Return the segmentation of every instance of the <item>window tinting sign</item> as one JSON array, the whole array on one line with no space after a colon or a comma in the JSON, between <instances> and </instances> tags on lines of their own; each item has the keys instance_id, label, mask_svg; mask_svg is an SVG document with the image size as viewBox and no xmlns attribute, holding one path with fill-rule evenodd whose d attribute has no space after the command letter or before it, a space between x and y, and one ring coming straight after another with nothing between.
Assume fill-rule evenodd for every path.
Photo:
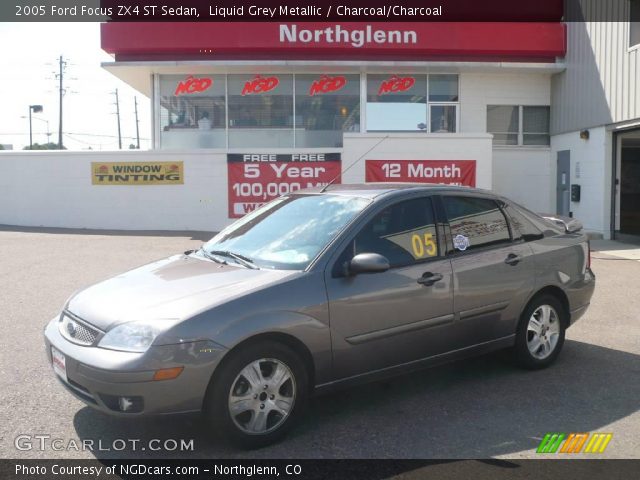
<instances>
[{"instance_id":1,"label":"window tinting sign","mask_svg":"<svg viewBox=\"0 0 640 480\"><path fill-rule=\"evenodd\" d=\"M470 245L469 238L463 235L457 234L453 239L454 247L459 250L461 251L465 251L469 246Z\"/></svg>"},{"instance_id":2,"label":"window tinting sign","mask_svg":"<svg viewBox=\"0 0 640 480\"><path fill-rule=\"evenodd\" d=\"M257 74L254 79L246 82L243 89L241 93L242 96L256 94L263 94L271 91L275 89L279 84L279 80L277 76L263 77Z\"/></svg>"},{"instance_id":3,"label":"window tinting sign","mask_svg":"<svg viewBox=\"0 0 640 480\"><path fill-rule=\"evenodd\" d=\"M335 179L334 183L340 183L341 165L341 155L337 153L299 153L295 154L227 154L228 176L228 209L229 218L239 218L278 197L305 188L323 186Z\"/></svg>"},{"instance_id":4,"label":"window tinting sign","mask_svg":"<svg viewBox=\"0 0 640 480\"><path fill-rule=\"evenodd\" d=\"M347 79L343 76L332 76L322 75L320 79L315 80L312 84L309 91L309 95L311 96L339 91L347 84Z\"/></svg>"},{"instance_id":5,"label":"window tinting sign","mask_svg":"<svg viewBox=\"0 0 640 480\"><path fill-rule=\"evenodd\" d=\"M182 161L174 162L91 162L91 173L92 185L169 185L184 184L184 169Z\"/></svg>"},{"instance_id":6,"label":"window tinting sign","mask_svg":"<svg viewBox=\"0 0 640 480\"><path fill-rule=\"evenodd\" d=\"M207 77L197 78L190 75L184 80L178 83L174 95L177 96L184 94L188 94L201 93L207 90L211 87L213 83L212 79Z\"/></svg>"},{"instance_id":7,"label":"window tinting sign","mask_svg":"<svg viewBox=\"0 0 640 480\"><path fill-rule=\"evenodd\" d=\"M378 91L378 95L380 96L388 94L393 93L405 92L409 90L414 86L416 81L414 77L398 77L397 75L393 75L392 77L387 80L382 81Z\"/></svg>"}]
</instances>

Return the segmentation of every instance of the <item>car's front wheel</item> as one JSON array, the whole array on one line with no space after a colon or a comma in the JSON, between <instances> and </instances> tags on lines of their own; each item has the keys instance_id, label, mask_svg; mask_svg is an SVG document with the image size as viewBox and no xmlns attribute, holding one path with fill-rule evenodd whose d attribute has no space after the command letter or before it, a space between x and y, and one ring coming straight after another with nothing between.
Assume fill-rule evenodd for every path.
<instances>
[{"instance_id":1,"label":"car's front wheel","mask_svg":"<svg viewBox=\"0 0 640 480\"><path fill-rule=\"evenodd\" d=\"M516 343L514 350L517 363L524 368L537 369L546 367L555 361L563 346L565 337L566 314L562 305L556 297L549 295L542 295L533 299L522 314L516 335Z\"/></svg>"},{"instance_id":2,"label":"car's front wheel","mask_svg":"<svg viewBox=\"0 0 640 480\"><path fill-rule=\"evenodd\" d=\"M308 376L303 363L297 354L285 345L270 340L243 347L235 352L221 365L221 371L213 378L205 400L205 412L210 423L216 431L236 444L246 448L255 448L267 445L280 439L291 427L306 403L308 387Z\"/></svg>"}]
</instances>

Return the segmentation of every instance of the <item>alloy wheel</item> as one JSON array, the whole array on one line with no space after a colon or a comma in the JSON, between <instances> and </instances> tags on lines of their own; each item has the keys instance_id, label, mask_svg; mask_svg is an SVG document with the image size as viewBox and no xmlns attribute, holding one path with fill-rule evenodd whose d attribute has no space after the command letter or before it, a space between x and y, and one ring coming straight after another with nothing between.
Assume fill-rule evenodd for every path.
<instances>
[{"instance_id":1,"label":"alloy wheel","mask_svg":"<svg viewBox=\"0 0 640 480\"><path fill-rule=\"evenodd\" d=\"M559 317L555 309L551 305L540 305L540 306L534 310L529 320L527 328L527 344L530 354L537 359L542 360L551 355L557 346L560 334L560 322Z\"/></svg>"},{"instance_id":2,"label":"alloy wheel","mask_svg":"<svg viewBox=\"0 0 640 480\"><path fill-rule=\"evenodd\" d=\"M236 377L232 384L228 399L228 407L231 418L238 428L245 433L255 435L266 434L276 429L282 425L290 414L294 405L296 393L295 379L290 369L280 360L269 358L264 358L252 362L244 367Z\"/></svg>"}]
</instances>

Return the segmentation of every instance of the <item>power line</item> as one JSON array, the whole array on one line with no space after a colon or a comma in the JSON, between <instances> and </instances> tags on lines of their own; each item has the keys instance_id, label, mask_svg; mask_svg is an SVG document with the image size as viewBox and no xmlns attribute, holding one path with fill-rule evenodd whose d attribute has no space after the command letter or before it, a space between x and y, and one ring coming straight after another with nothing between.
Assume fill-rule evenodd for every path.
<instances>
[{"instance_id":1,"label":"power line","mask_svg":"<svg viewBox=\"0 0 640 480\"><path fill-rule=\"evenodd\" d=\"M74 135L89 136L100 137L115 138L119 138L118 136L114 135L98 134L85 133L73 132L67 132ZM120 137L120 138L127 139L132 139L132 140L136 139L136 137L130 136L124 136L124 135ZM145 141L149 140L149 138L143 137L141 137L141 140L145 140Z\"/></svg>"},{"instance_id":2,"label":"power line","mask_svg":"<svg viewBox=\"0 0 640 480\"><path fill-rule=\"evenodd\" d=\"M95 134L89 133L69 132L65 132L64 135L70 134L74 135L96 137L115 138L119 137L117 135ZM0 133L0 136L28 136L28 133L20 132L13 133ZM137 140L137 137L131 136L122 136L123 139ZM140 140L148 141L150 139L146 137L140 137ZM48 134L45 132L33 132L39 134Z\"/></svg>"},{"instance_id":3,"label":"power line","mask_svg":"<svg viewBox=\"0 0 640 480\"><path fill-rule=\"evenodd\" d=\"M117 143L116 141L104 143L94 142L89 142L76 138L72 135L65 133L65 137L74 141L80 143L91 146L97 146L102 147L106 145L113 145Z\"/></svg>"}]
</instances>

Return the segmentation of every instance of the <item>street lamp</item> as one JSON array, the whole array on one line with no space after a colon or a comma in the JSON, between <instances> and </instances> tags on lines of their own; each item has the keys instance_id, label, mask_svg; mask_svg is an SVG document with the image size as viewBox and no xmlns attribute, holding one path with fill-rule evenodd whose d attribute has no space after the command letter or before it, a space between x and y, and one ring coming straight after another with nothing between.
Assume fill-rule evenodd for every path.
<instances>
[{"instance_id":1,"label":"street lamp","mask_svg":"<svg viewBox=\"0 0 640 480\"><path fill-rule=\"evenodd\" d=\"M30 143L29 150L31 150L33 145L32 138L32 121L31 117L32 113L39 113L43 111L43 106L41 105L29 105L29 131Z\"/></svg>"},{"instance_id":2,"label":"street lamp","mask_svg":"<svg viewBox=\"0 0 640 480\"><path fill-rule=\"evenodd\" d=\"M50 131L50 125L48 120L34 116L33 118L32 116L32 120L36 120L41 121L46 123L46 129L47 143L51 143L50 138L52 134ZM21 116L20 118L25 119L30 118L26 116Z\"/></svg>"}]
</instances>

